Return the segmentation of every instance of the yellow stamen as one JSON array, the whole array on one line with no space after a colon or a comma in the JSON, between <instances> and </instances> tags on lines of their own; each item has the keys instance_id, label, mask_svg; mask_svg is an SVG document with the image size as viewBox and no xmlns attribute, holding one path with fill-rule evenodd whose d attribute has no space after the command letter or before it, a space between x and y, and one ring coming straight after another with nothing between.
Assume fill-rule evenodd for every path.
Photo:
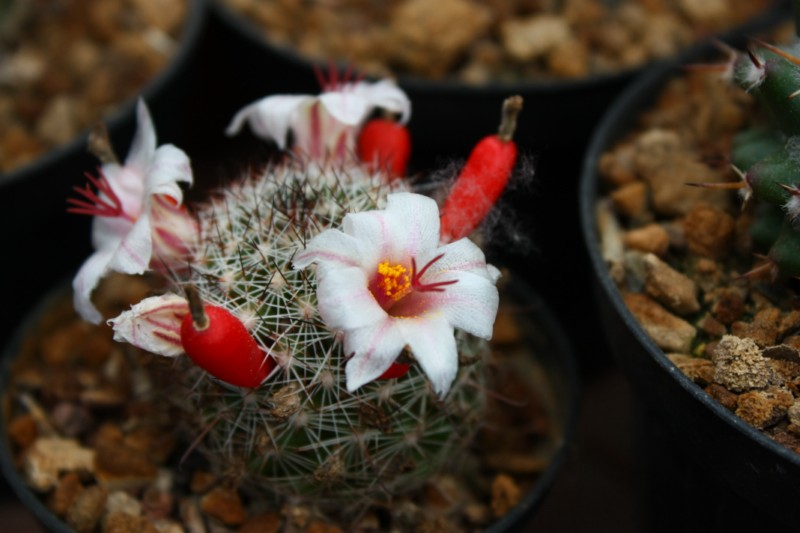
<instances>
[{"instance_id":1,"label":"yellow stamen","mask_svg":"<svg viewBox=\"0 0 800 533\"><path fill-rule=\"evenodd\" d=\"M383 292L386 297L398 301L412 291L411 282L411 278L408 271L403 265L399 264L392 265L387 261L378 264L378 275L377 286Z\"/></svg>"}]
</instances>

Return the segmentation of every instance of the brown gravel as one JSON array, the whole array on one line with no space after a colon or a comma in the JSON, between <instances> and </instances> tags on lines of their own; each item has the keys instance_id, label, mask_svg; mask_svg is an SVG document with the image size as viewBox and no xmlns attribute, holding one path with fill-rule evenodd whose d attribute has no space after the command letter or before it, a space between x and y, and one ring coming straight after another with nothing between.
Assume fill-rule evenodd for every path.
<instances>
[{"instance_id":1,"label":"brown gravel","mask_svg":"<svg viewBox=\"0 0 800 533\"><path fill-rule=\"evenodd\" d=\"M654 59L674 55L701 36L732 27L752 18L772 3L766 0L684 0L677 2L662 0L622 0L612 3L602 0L568 0L561 2L541 0L395 0L380 2L369 0L350 0L346 2L273 0L223 0L231 9L256 24L269 41L294 48L303 55L324 61L332 59L351 63L361 70L375 74L412 74L433 79L454 78L467 83L508 82L539 78L578 78L636 67Z\"/></svg>"},{"instance_id":2,"label":"brown gravel","mask_svg":"<svg viewBox=\"0 0 800 533\"><path fill-rule=\"evenodd\" d=\"M772 280L767 277L743 276L759 263L747 232L753 218L749 210L743 210L734 192L687 186L687 182L725 182L739 179L723 162L728 159L732 136L758 118L750 96L721 82L712 71L686 70L666 83L652 107L641 114L636 127L601 157L598 168L607 199L598 202L600 231L605 247L621 245L610 271L623 293L627 307L680 370L718 402L778 442L800 452L796 422L800 392L800 349L796 285L789 280ZM661 289L654 290L640 247L629 239L615 240L614 225L624 236L650 228L654 224L664 227L671 238L666 252L648 260L651 265L663 263L681 276L665 275ZM678 307L658 291L674 285L673 293L687 293L694 284L699 306ZM645 207L638 206L644 196Z\"/></svg>"}]
</instances>

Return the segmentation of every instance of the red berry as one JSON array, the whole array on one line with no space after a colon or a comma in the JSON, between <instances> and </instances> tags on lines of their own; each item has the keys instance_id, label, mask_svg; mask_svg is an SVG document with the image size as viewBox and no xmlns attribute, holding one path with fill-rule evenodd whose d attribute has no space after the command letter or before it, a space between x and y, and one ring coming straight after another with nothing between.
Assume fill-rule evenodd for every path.
<instances>
[{"instance_id":1,"label":"red berry","mask_svg":"<svg viewBox=\"0 0 800 533\"><path fill-rule=\"evenodd\" d=\"M515 165L517 157L517 147L512 138L516 123L516 117L522 106L522 99L518 97L511 97L504 102L502 120L499 133L485 137L474 147L466 163L459 174L442 209L440 224L440 237L442 242L450 242L469 235L481 222L491 209L505 188Z\"/></svg>"},{"instance_id":2,"label":"red berry","mask_svg":"<svg viewBox=\"0 0 800 533\"><path fill-rule=\"evenodd\" d=\"M379 118L368 121L362 129L358 141L357 149L360 160L368 165L372 172L384 169L388 171L391 179L404 176L411 151L411 142L409 132L403 125L392 120Z\"/></svg>"},{"instance_id":3,"label":"red berry","mask_svg":"<svg viewBox=\"0 0 800 533\"><path fill-rule=\"evenodd\" d=\"M200 367L221 380L236 386L252 388L258 387L276 366L275 360L263 351L241 321L226 309L206 303L203 307L207 320L207 326L203 329L197 329L191 314L187 314L181 325L181 339L186 354Z\"/></svg>"},{"instance_id":4,"label":"red berry","mask_svg":"<svg viewBox=\"0 0 800 533\"><path fill-rule=\"evenodd\" d=\"M406 374L410 368L410 364L400 363L394 362L383 374L378 377L378 379L384 380L400 378Z\"/></svg>"}]
</instances>

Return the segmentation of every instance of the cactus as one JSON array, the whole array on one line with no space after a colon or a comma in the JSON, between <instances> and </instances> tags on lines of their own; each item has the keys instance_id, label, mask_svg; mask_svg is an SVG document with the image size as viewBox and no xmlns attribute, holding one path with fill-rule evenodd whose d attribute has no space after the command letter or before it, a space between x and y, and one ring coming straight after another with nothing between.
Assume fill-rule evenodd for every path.
<instances>
[{"instance_id":1,"label":"cactus","mask_svg":"<svg viewBox=\"0 0 800 533\"><path fill-rule=\"evenodd\" d=\"M755 40L746 53L735 54L730 71L734 83L752 95L769 124L741 132L734 140L731 150L731 161L742 181L733 187L741 188L745 206L751 199L766 204L757 211L757 221L753 227L753 241L768 250L763 264L750 271L750 276L766 272L774 279L780 276L800 276L800 230L797 226L797 219L800 214L800 120L800 57L800 43L779 47ZM794 0L793 5L796 21L800 16L800 1ZM782 223L775 224L778 210L783 212Z\"/></svg>"},{"instance_id":2,"label":"cactus","mask_svg":"<svg viewBox=\"0 0 800 533\"><path fill-rule=\"evenodd\" d=\"M409 113L402 92L384 82L373 87L334 88L319 98L274 96L246 107L235 117L228 134L234 134L248 121L256 133L291 151L280 161L231 182L194 209L193 225L175 215L163 226L157 208L164 204L183 214L175 183L193 181L183 153L176 148L155 150L155 133L142 103L139 114L144 126L135 143L130 167L103 167L100 178L91 180L99 190L78 189L83 198L72 205L121 231L109 238L105 230L95 239L100 248L81 269L77 309L95 319L90 290L107 271L162 267L172 287L165 293L149 297L111 320L117 339L172 359L169 365L156 365L156 381L179 411L195 445L218 473L235 479L240 485L285 501L312 503L318 509L350 515L418 487L434 473L457 464L485 418L491 334L498 303L496 283L499 273L468 238L446 239L435 201L413 192L408 180L396 178L403 166L375 167L385 154L370 153L370 161L360 161L354 149L360 126L380 97L370 95L366 106L354 106L353 98L375 89L389 110L405 118ZM120 174L151 184L133 189L145 197L134 200L116 190ZM471 177L471 187L494 189L509 176ZM517 153L509 134L503 160L510 174ZM125 205L142 206L140 218L126 217ZM511 118L515 123L522 101L517 96ZM152 234L129 235L143 224ZM291 148L285 142L290 129L294 135ZM128 221L120 230L115 217ZM483 150L482 162L493 155Z\"/></svg>"}]
</instances>

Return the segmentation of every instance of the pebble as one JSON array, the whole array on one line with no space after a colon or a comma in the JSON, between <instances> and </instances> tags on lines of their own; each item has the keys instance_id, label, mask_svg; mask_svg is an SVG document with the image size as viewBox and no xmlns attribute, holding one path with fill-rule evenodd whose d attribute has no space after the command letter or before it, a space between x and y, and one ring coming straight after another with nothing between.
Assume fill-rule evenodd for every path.
<instances>
[{"instance_id":1,"label":"pebble","mask_svg":"<svg viewBox=\"0 0 800 533\"><path fill-rule=\"evenodd\" d=\"M108 493L105 488L98 485L93 485L86 488L79 493L70 507L65 518L66 523L78 533L90 533L95 530L105 510L105 506Z\"/></svg>"},{"instance_id":2,"label":"pebble","mask_svg":"<svg viewBox=\"0 0 800 533\"><path fill-rule=\"evenodd\" d=\"M493 514L496 518L503 516L520 502L522 495L521 490L515 481L510 476L503 474L499 474L493 480L491 484L491 509Z\"/></svg>"},{"instance_id":3,"label":"pebble","mask_svg":"<svg viewBox=\"0 0 800 533\"><path fill-rule=\"evenodd\" d=\"M44 492L52 489L59 482L59 474L63 472L84 472L93 473L95 469L94 464L95 452L88 448L83 447L75 440L55 437L39 438L29 447L24 456L24 471L26 479L30 486L36 490Z\"/></svg>"},{"instance_id":4,"label":"pebble","mask_svg":"<svg viewBox=\"0 0 800 533\"><path fill-rule=\"evenodd\" d=\"M660 224L652 223L645 226L633 229L625 233L624 240L624 244L629 248L635 249L639 251L654 254L660 257L665 256L669 248L670 242L669 234Z\"/></svg>"},{"instance_id":5,"label":"pebble","mask_svg":"<svg viewBox=\"0 0 800 533\"><path fill-rule=\"evenodd\" d=\"M691 345L697 333L696 328L684 320L671 313L651 298L643 294L625 292L623 298L628 308L637 319L645 331L650 335L654 342L666 352L689 353L691 349Z\"/></svg>"},{"instance_id":6,"label":"pebble","mask_svg":"<svg viewBox=\"0 0 800 533\"><path fill-rule=\"evenodd\" d=\"M645 274L645 283L644 288L646 293L673 312L682 316L694 313L700 310L700 304L697 297L698 293L697 286L690 278L674 269L655 255L651 253L644 256Z\"/></svg>"},{"instance_id":7,"label":"pebble","mask_svg":"<svg viewBox=\"0 0 800 533\"><path fill-rule=\"evenodd\" d=\"M719 258L728 254L734 243L735 235L735 221L732 216L721 210L703 203L698 203L689 211L684 219L684 226L688 249L691 253L701 256L712 258Z\"/></svg>"},{"instance_id":8,"label":"pebble","mask_svg":"<svg viewBox=\"0 0 800 533\"><path fill-rule=\"evenodd\" d=\"M712 383L705 388L705 392L707 393L724 407L731 411L735 411L738 403L738 395L730 391L721 385L714 383Z\"/></svg>"},{"instance_id":9,"label":"pebble","mask_svg":"<svg viewBox=\"0 0 800 533\"><path fill-rule=\"evenodd\" d=\"M786 415L788 410L794 404L794 398L791 392L782 387L773 387L766 390L754 390L739 395L737 407L735 413L746 422L759 429L763 429L776 423Z\"/></svg>"},{"instance_id":10,"label":"pebble","mask_svg":"<svg viewBox=\"0 0 800 533\"><path fill-rule=\"evenodd\" d=\"M121 511L115 511L107 514L104 520L103 533L163 533L145 517L132 515Z\"/></svg>"},{"instance_id":11,"label":"pebble","mask_svg":"<svg viewBox=\"0 0 800 533\"><path fill-rule=\"evenodd\" d=\"M541 57L572 39L572 32L567 20L560 16L549 14L541 14L522 19L513 19L506 22L500 27L500 31L503 46L511 58L520 62L528 62Z\"/></svg>"},{"instance_id":12,"label":"pebble","mask_svg":"<svg viewBox=\"0 0 800 533\"><path fill-rule=\"evenodd\" d=\"M733 287L722 286L705 293L704 298L709 304L709 309L714 318L723 324L730 325L739 319L743 314L745 310L745 296L741 290Z\"/></svg>"},{"instance_id":13,"label":"pebble","mask_svg":"<svg viewBox=\"0 0 800 533\"><path fill-rule=\"evenodd\" d=\"M772 306L768 306L756 312L751 321L740 321L734 322L731 326L731 333L739 337L746 337L752 339L758 347L763 348L776 344L780 330L781 313L780 310Z\"/></svg>"},{"instance_id":14,"label":"pebble","mask_svg":"<svg viewBox=\"0 0 800 533\"><path fill-rule=\"evenodd\" d=\"M200 498L200 506L202 511L210 517L228 526L237 526L243 524L246 518L245 510L241 499L236 491L219 485Z\"/></svg>"},{"instance_id":15,"label":"pebble","mask_svg":"<svg viewBox=\"0 0 800 533\"><path fill-rule=\"evenodd\" d=\"M610 193L610 199L615 210L622 215L632 219L637 219L645 214L648 204L648 200L647 196L648 192L647 185L642 181L637 180L625 184Z\"/></svg>"},{"instance_id":16,"label":"pebble","mask_svg":"<svg viewBox=\"0 0 800 533\"><path fill-rule=\"evenodd\" d=\"M68 472L61 477L48 499L48 507L55 515L63 518L67 513L70 508L77 497L84 489L79 475L73 472Z\"/></svg>"},{"instance_id":17,"label":"pebble","mask_svg":"<svg viewBox=\"0 0 800 533\"><path fill-rule=\"evenodd\" d=\"M31 445L38 438L38 431L36 421L32 415L27 414L14 417L8 425L8 436L17 448L24 449Z\"/></svg>"},{"instance_id":18,"label":"pebble","mask_svg":"<svg viewBox=\"0 0 800 533\"><path fill-rule=\"evenodd\" d=\"M742 338L732 335L725 335L717 344L712 354L712 360L714 364L714 381L732 391L738 393L758 389L763 389L772 384L776 383L778 379L763 356L757 344L751 338Z\"/></svg>"},{"instance_id":19,"label":"pebble","mask_svg":"<svg viewBox=\"0 0 800 533\"><path fill-rule=\"evenodd\" d=\"M714 372L714 366L712 362L706 359L682 354L667 354L667 358L684 374L691 380L701 386L707 386L713 382Z\"/></svg>"}]
</instances>

